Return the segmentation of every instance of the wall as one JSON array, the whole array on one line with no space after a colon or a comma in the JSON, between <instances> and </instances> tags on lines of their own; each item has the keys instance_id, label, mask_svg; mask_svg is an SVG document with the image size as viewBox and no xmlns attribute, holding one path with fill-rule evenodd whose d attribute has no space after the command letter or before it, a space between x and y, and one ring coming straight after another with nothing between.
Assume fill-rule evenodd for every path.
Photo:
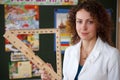
<instances>
[{"instance_id":1,"label":"wall","mask_svg":"<svg viewBox=\"0 0 120 80\"><path fill-rule=\"evenodd\" d=\"M2 5L0 5L0 72L1 70L0 75L0 80L9 80L9 74L8 76L9 71L8 70L8 66L9 58L10 54L5 52L4 49L5 45L4 47L4 38L3 38L5 22L4 21L4 6ZM56 70L56 63L55 58L56 60L55 56L56 56L53 50L54 46L53 48L54 44L54 36L52 35L48 36L50 35L41 35L40 40L41 40L41 44L40 51L36 52L41 58L47 62L51 63L55 70ZM69 8L72 6L40 6L40 28L53 28L54 26L54 9L59 8ZM112 18L115 24L116 22L116 0L97 0L99 1L108 9L109 7L112 11ZM116 42L116 30L115 30L113 36L113 40L115 44ZM63 54L62 56L64 56ZM116 24L115 25L116 27Z\"/></svg>"}]
</instances>

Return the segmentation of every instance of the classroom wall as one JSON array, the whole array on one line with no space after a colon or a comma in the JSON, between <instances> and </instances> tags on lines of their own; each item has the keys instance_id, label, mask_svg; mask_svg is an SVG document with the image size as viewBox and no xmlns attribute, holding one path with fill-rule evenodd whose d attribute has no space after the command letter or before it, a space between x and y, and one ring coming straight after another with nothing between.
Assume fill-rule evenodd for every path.
<instances>
[{"instance_id":1,"label":"classroom wall","mask_svg":"<svg viewBox=\"0 0 120 80\"><path fill-rule=\"evenodd\" d=\"M4 25L5 27L4 12L4 5L0 5L0 72L1 70L0 75L0 80L9 80L8 61L9 63L10 53L8 52L6 53L4 49L5 45L4 46L5 41L4 43L5 38L4 40L3 36L4 32L5 34L4 30L5 32L4 28L5 30ZM39 56L46 62L47 62L51 63L55 70L56 72L56 56L54 50L54 35L40 35L40 50L36 52L38 55ZM54 26L54 9L60 8L64 8L68 9L72 7L70 6L52 6L48 5L50 6L40 6L40 28L53 28ZM112 13L112 18L115 24L116 22L116 0L97 0L100 1L107 9L111 9ZM115 35L116 30L114 30L113 39L114 43L116 43L116 33ZM64 56L62 53L62 58L63 60L63 56ZM116 27L116 24L115 25Z\"/></svg>"}]
</instances>

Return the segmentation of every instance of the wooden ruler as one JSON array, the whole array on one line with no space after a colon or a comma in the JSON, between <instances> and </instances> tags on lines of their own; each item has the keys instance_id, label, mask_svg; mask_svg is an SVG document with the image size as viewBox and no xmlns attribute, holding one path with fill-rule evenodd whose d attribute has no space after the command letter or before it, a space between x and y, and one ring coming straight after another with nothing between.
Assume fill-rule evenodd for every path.
<instances>
[{"instance_id":1,"label":"wooden ruler","mask_svg":"<svg viewBox=\"0 0 120 80\"><path fill-rule=\"evenodd\" d=\"M25 55L29 60L33 62L33 64L34 64L40 69L41 69L45 70L48 74L49 75L51 76L52 80L62 80L61 61L61 57L60 42L60 30L58 29L37 29L35 30L9 30L5 32L4 37L13 45ZM57 72L56 72L47 65L41 58L36 55L35 54L31 49L24 44L21 40L16 37L17 34L56 34L56 60Z\"/></svg>"}]
</instances>

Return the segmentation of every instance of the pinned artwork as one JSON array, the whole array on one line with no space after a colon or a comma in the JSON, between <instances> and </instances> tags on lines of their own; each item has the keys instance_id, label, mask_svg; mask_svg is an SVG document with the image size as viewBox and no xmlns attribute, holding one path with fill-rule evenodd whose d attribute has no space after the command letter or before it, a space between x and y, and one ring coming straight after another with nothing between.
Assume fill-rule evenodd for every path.
<instances>
[{"instance_id":1,"label":"pinned artwork","mask_svg":"<svg viewBox=\"0 0 120 80\"><path fill-rule=\"evenodd\" d=\"M22 62L23 61L19 62L15 62L9 63L9 72L10 70L9 75L10 73L9 78L11 79L24 78L28 78L32 77L32 72L31 74L32 70L32 67L30 61L26 61Z\"/></svg>"},{"instance_id":2,"label":"pinned artwork","mask_svg":"<svg viewBox=\"0 0 120 80\"><path fill-rule=\"evenodd\" d=\"M67 30L68 30L67 27L68 29L67 20L67 16L69 9L55 9L54 15L55 13L55 19L54 17L55 21L54 19L55 23L54 21L55 24L55 28L59 28L60 30L61 41L60 39L61 46L61 53L64 53L65 49L69 46L70 46L71 42L71 37Z\"/></svg>"},{"instance_id":3,"label":"pinned artwork","mask_svg":"<svg viewBox=\"0 0 120 80\"><path fill-rule=\"evenodd\" d=\"M6 32L8 30L24 29L39 29L39 7L35 5L5 5L5 28ZM17 37L24 42L27 46L31 48L32 50L37 51L39 50L39 35L37 34L21 34L19 35L18 33ZM10 51L15 52L19 50L17 49L7 40L5 40L5 51L8 52Z\"/></svg>"}]
</instances>

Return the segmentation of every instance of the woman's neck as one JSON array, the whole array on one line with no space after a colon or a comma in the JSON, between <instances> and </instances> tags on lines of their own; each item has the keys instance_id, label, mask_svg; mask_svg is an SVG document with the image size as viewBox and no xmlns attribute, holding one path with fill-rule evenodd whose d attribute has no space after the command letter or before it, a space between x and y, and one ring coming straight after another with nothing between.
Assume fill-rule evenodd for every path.
<instances>
[{"instance_id":1,"label":"woman's neck","mask_svg":"<svg viewBox=\"0 0 120 80\"><path fill-rule=\"evenodd\" d=\"M96 42L97 38L94 38L90 40L82 40L82 44L81 48L82 50L87 52L91 52L91 51L93 48Z\"/></svg>"},{"instance_id":2,"label":"woman's neck","mask_svg":"<svg viewBox=\"0 0 120 80\"><path fill-rule=\"evenodd\" d=\"M81 53L80 60L80 65L84 65L85 62L87 58L91 52L94 47L94 46L96 42L97 38L95 38L89 41L85 40L82 40L81 50L80 55Z\"/></svg>"}]
</instances>

